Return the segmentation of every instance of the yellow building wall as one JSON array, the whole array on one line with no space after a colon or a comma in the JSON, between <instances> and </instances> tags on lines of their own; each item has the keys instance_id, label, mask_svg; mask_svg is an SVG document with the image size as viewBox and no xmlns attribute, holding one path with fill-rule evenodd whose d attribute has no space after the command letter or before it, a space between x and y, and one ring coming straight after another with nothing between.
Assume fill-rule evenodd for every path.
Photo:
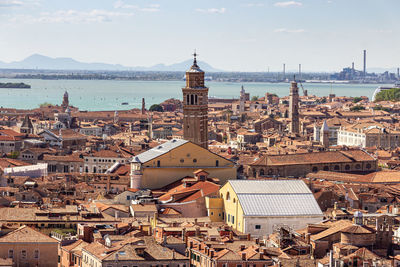
<instances>
[{"instance_id":1,"label":"yellow building wall","mask_svg":"<svg viewBox=\"0 0 400 267\"><path fill-rule=\"evenodd\" d=\"M244 221L243 210L238 200L238 198L231 185L228 181L219 191L220 196L223 200L224 214L224 220L226 224L241 232L244 232ZM232 219L232 215L233 217L235 219Z\"/></svg>"},{"instance_id":2,"label":"yellow building wall","mask_svg":"<svg viewBox=\"0 0 400 267\"><path fill-rule=\"evenodd\" d=\"M199 169L202 169L208 172L210 178L219 178L221 186L229 179L236 179L237 175L236 167L234 163L207 150L199 146L189 142L180 146L161 156L147 162L143 164L143 175L141 183L141 188L157 189L176 181L187 176L193 176L193 172ZM158 161L160 161L160 167L158 167ZM218 161L218 166L216 166L216 161Z\"/></svg>"},{"instance_id":3,"label":"yellow building wall","mask_svg":"<svg viewBox=\"0 0 400 267\"><path fill-rule=\"evenodd\" d=\"M212 222L222 222L223 220L223 200L222 198L210 197L206 197L205 199L206 203L206 207L207 211L209 217Z\"/></svg>"}]
</instances>

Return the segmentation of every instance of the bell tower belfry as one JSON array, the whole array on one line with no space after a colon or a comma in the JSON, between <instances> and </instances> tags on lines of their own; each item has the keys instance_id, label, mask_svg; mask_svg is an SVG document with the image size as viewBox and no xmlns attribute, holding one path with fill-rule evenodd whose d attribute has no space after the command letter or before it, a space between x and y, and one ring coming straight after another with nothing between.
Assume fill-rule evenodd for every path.
<instances>
[{"instance_id":1,"label":"bell tower belfry","mask_svg":"<svg viewBox=\"0 0 400 267\"><path fill-rule=\"evenodd\" d=\"M197 64L197 55L196 52L193 54L194 58L193 65L186 72L186 87L182 88L183 98L183 112L184 116L183 121L183 125L184 139L199 145L207 149L208 147L208 88L204 84L204 77L205 73L201 70Z\"/></svg>"}]
</instances>

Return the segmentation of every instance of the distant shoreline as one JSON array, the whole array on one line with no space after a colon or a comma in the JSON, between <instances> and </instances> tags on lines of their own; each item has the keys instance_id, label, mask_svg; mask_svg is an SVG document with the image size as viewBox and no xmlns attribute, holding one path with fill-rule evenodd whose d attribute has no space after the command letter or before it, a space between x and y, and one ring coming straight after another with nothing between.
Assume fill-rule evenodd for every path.
<instances>
[{"instance_id":1,"label":"distant shoreline","mask_svg":"<svg viewBox=\"0 0 400 267\"><path fill-rule=\"evenodd\" d=\"M0 79L17 79L54 80L96 80L103 81L103 80L116 81L183 81L183 79L176 77L173 74L169 75L158 75L152 72L152 75L148 74L146 75L123 77L118 76L94 75L80 75L82 74L66 75L60 74L54 75L38 74L26 75L26 74L11 76L0 75ZM257 77L242 77L247 75L242 74L241 77L233 78L235 77L223 77L213 78L207 81L218 82L241 83L247 83L251 82L258 83L289 83L292 81L288 79L282 80L276 79L272 79ZM368 82L364 81L342 80L310 80L295 80L300 83L311 84L357 84L361 85L382 84L374 81ZM221 76L218 72L217 76ZM6 87L0 87L3 88L8 88Z\"/></svg>"},{"instance_id":2,"label":"distant shoreline","mask_svg":"<svg viewBox=\"0 0 400 267\"><path fill-rule=\"evenodd\" d=\"M0 88L3 89L30 89L31 87L32 86L27 84L20 82L22 83L12 83L8 82L6 83L0 83Z\"/></svg>"}]
</instances>

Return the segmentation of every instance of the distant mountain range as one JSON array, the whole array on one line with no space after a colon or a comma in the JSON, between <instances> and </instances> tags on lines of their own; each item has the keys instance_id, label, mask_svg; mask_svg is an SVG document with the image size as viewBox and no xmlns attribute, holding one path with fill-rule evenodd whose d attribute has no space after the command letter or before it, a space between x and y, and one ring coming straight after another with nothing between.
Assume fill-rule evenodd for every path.
<instances>
[{"instance_id":1,"label":"distant mountain range","mask_svg":"<svg viewBox=\"0 0 400 267\"><path fill-rule=\"evenodd\" d=\"M186 71L192 64L192 58L183 62L169 65L159 64L148 67L129 67L118 64L96 63L88 63L80 62L71 58L66 58L62 57L58 58L53 58L37 54L33 54L23 60L6 63L0 61L0 68L5 69L36 69L59 70L97 70L120 71ZM221 70L214 68L206 62L198 61L199 66L206 72L223 72Z\"/></svg>"}]
</instances>

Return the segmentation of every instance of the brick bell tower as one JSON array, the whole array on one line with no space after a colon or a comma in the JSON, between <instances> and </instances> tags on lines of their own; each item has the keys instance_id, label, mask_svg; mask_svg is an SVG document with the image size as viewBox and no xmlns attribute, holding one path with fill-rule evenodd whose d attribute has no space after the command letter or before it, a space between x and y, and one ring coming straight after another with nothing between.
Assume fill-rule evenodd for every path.
<instances>
[{"instance_id":1,"label":"brick bell tower","mask_svg":"<svg viewBox=\"0 0 400 267\"><path fill-rule=\"evenodd\" d=\"M184 139L199 145L207 149L208 147L208 88L204 84L204 77L205 73L201 70L197 64L196 56L197 56L196 52L193 54L194 58L193 64L187 72L186 70L186 87L182 88L183 98L183 112L184 116L183 121Z\"/></svg>"}]
</instances>

